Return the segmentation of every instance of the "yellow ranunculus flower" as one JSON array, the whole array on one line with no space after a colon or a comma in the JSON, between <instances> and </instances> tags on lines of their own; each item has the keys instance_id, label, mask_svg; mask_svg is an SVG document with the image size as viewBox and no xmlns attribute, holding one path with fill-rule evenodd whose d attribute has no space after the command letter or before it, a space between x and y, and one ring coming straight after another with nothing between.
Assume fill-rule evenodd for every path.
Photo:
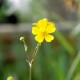
<instances>
[{"instance_id":1,"label":"yellow ranunculus flower","mask_svg":"<svg viewBox=\"0 0 80 80\"><path fill-rule=\"evenodd\" d=\"M37 23L33 23L34 27L33 25L32 32L32 34L36 35L35 38L36 41L40 43L43 42L44 38L47 42L50 42L55 38L51 35L49 34L55 32L56 28L55 29L55 24L52 22L48 22L48 20L46 19L41 19L43 20L39 20Z\"/></svg>"},{"instance_id":2,"label":"yellow ranunculus flower","mask_svg":"<svg viewBox=\"0 0 80 80\"><path fill-rule=\"evenodd\" d=\"M11 76L6 79L8 80L14 80L13 77L12 78Z\"/></svg>"}]
</instances>

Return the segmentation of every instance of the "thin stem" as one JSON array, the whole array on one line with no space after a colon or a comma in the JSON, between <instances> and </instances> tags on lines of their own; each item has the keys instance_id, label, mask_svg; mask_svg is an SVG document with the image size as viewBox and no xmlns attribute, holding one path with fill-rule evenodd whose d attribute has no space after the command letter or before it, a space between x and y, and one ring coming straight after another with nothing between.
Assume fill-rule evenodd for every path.
<instances>
[{"instance_id":1,"label":"thin stem","mask_svg":"<svg viewBox=\"0 0 80 80\"><path fill-rule=\"evenodd\" d=\"M29 69L30 67L29 72L29 80L31 80L31 76L32 68L32 63L29 63Z\"/></svg>"},{"instance_id":2,"label":"thin stem","mask_svg":"<svg viewBox=\"0 0 80 80\"><path fill-rule=\"evenodd\" d=\"M27 61L29 65L29 80L31 80L32 75L31 77L32 68L32 64L35 58L40 45L41 45L41 43L37 43L37 45L34 50L33 55L31 60L28 54L27 47L27 46L25 42L24 37L22 37L21 36L20 41L23 41L26 54L27 58L26 62Z\"/></svg>"},{"instance_id":3,"label":"thin stem","mask_svg":"<svg viewBox=\"0 0 80 80\"><path fill-rule=\"evenodd\" d=\"M31 80L32 75L31 77L32 68L32 64L35 58L40 45L42 44L38 43L34 50L32 60L27 62L29 63L29 69L30 67L29 72L29 80Z\"/></svg>"},{"instance_id":4,"label":"thin stem","mask_svg":"<svg viewBox=\"0 0 80 80\"><path fill-rule=\"evenodd\" d=\"M26 42L23 40L25 50L26 54L28 60L26 61L30 62L30 58L29 58L27 49Z\"/></svg>"},{"instance_id":5,"label":"thin stem","mask_svg":"<svg viewBox=\"0 0 80 80\"><path fill-rule=\"evenodd\" d=\"M34 50L33 54L32 63L35 58L40 45L41 45L41 43L37 43L37 45Z\"/></svg>"}]
</instances>

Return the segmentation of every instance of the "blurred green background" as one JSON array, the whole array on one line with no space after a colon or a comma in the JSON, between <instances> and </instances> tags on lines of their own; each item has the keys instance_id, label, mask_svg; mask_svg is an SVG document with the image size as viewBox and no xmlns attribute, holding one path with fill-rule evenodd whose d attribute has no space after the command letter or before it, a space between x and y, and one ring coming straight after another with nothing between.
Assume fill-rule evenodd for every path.
<instances>
[{"instance_id":1,"label":"blurred green background","mask_svg":"<svg viewBox=\"0 0 80 80\"><path fill-rule=\"evenodd\" d=\"M57 30L56 31L53 35L55 36L55 39L50 43L48 43L44 41L41 45L37 54L37 56L33 64L32 73L32 80L80 80L80 32L80 0L0 0L0 80L6 80L8 76L12 76L14 79L15 80L28 80L29 78L29 66L27 62L26 61L27 58L25 53L23 43L19 41L20 36L24 36L28 47L28 54L31 54L33 51L37 43L34 39L34 37L31 32L32 24L34 22L36 22L41 19L46 18L50 21L54 22L56 26Z\"/></svg>"}]
</instances>

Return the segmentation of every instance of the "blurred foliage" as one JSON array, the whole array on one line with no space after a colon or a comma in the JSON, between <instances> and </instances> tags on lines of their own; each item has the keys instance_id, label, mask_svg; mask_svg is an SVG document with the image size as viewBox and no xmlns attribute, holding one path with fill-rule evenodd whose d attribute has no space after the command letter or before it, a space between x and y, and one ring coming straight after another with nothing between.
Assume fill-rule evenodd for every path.
<instances>
[{"instance_id":1,"label":"blurred foliage","mask_svg":"<svg viewBox=\"0 0 80 80\"><path fill-rule=\"evenodd\" d=\"M17 10L10 13L12 14L7 14L7 11L10 7L11 6L6 3L4 3L0 8L0 23L10 23L9 21L13 20L14 21L16 20L15 24L16 23L20 23L24 22L29 23L35 22L35 21L44 17L46 17L55 22L57 30L56 31L53 35L55 36L55 38L51 43L47 43L44 41L40 47L35 61L34 62L32 70L32 80L80 80L80 28L76 26L79 24L80 12L80 1L77 5L76 3L78 2L73 3L75 4L74 6L72 2L76 0L65 0L67 8L65 7L64 2L62 3L63 0L59 0L59 3L58 0L32 0L29 6L29 11L25 12L25 13L17 11ZM6 37L4 37L1 33L0 36L0 80L7 80L5 79L9 76L13 76L15 79L16 80L28 80L29 72L29 67L26 61L26 56L23 45L19 40L20 36L25 36L27 45L28 47L28 54L32 55L31 54L34 49L36 45L36 43L30 31L28 32L24 32L24 34L22 33L16 32L12 34L9 35L5 34ZM13 19L12 15L16 17L17 18ZM63 6L61 9L61 5ZM67 3L71 2L70 3L70 4ZM76 8L73 7L76 6ZM73 15L74 17L74 18L72 17ZM78 32L76 31L77 29L78 31ZM73 33L75 34L70 34ZM59 8L60 6L60 10ZM76 16L76 20L75 18ZM31 27L30 25L29 27ZM78 1L80 0L77 0ZM69 2L66 2L67 1ZM53 5L54 4L56 5ZM8 20L9 19L11 20Z\"/></svg>"}]
</instances>

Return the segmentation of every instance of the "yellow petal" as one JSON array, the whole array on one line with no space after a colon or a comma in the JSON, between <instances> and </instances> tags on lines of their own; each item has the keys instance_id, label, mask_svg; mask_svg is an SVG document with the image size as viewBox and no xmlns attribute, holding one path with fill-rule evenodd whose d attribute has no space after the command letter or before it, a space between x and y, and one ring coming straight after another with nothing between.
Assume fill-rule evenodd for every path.
<instances>
[{"instance_id":1,"label":"yellow petal","mask_svg":"<svg viewBox=\"0 0 80 80\"><path fill-rule=\"evenodd\" d=\"M46 30L47 33L51 33L55 32L56 28L55 29L55 24L51 22L48 22L48 24Z\"/></svg>"},{"instance_id":2,"label":"yellow petal","mask_svg":"<svg viewBox=\"0 0 80 80\"><path fill-rule=\"evenodd\" d=\"M45 37L41 34L40 34L36 36L35 35L35 40L40 43L43 42L44 38Z\"/></svg>"},{"instance_id":3,"label":"yellow petal","mask_svg":"<svg viewBox=\"0 0 80 80\"><path fill-rule=\"evenodd\" d=\"M45 17L44 19L38 21L37 27L38 25L40 29L40 30L44 32L46 28L48 21Z\"/></svg>"},{"instance_id":4,"label":"yellow petal","mask_svg":"<svg viewBox=\"0 0 80 80\"><path fill-rule=\"evenodd\" d=\"M32 29L32 34L36 35L39 34L40 30L38 29L40 28L34 27Z\"/></svg>"},{"instance_id":5,"label":"yellow petal","mask_svg":"<svg viewBox=\"0 0 80 80\"><path fill-rule=\"evenodd\" d=\"M55 38L51 35L47 34L45 36L45 40L48 42L50 42Z\"/></svg>"}]
</instances>

